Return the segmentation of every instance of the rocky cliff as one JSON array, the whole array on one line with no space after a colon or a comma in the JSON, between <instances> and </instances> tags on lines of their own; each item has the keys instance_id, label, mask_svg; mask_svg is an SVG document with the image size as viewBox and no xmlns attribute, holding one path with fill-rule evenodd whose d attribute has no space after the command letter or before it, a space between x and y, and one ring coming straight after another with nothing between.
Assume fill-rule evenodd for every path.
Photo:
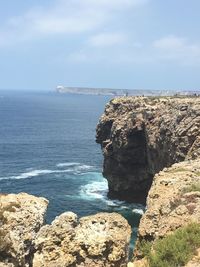
<instances>
[{"instance_id":1,"label":"rocky cliff","mask_svg":"<svg viewBox=\"0 0 200 267\"><path fill-rule=\"evenodd\" d=\"M195 160L187 160L183 162L174 164L170 168L166 168L162 171L155 175L152 186L149 192L147 200L147 209L140 222L138 233L140 239L152 240L163 237L172 232L176 229L186 224L190 221L200 222L200 158Z\"/></svg>"},{"instance_id":2,"label":"rocky cliff","mask_svg":"<svg viewBox=\"0 0 200 267\"><path fill-rule=\"evenodd\" d=\"M164 168L164 170L155 175L152 185L147 198L147 204L146 211L141 219L138 231L138 237L134 255L135 267L149 266L146 262L145 256L141 251L141 246L142 242L150 242L152 248L156 241L163 239L167 236L174 234L177 229L181 229L192 223L200 224L200 158L193 160L186 160L180 163L173 164L170 168ZM200 254L195 251L195 247L192 249L193 255L198 254L193 261L194 265L189 263L187 266L195 267L200 266ZM200 231L195 236L200 240ZM192 241L187 246L193 246ZM165 249L167 250L167 244ZM199 242L198 249L200 246Z\"/></svg>"},{"instance_id":3,"label":"rocky cliff","mask_svg":"<svg viewBox=\"0 0 200 267\"><path fill-rule=\"evenodd\" d=\"M138 236L133 263L128 263L129 267L174 267L180 266L191 267L200 267L200 98L147 98L141 97L133 98L129 97L114 99L108 104L97 128L97 142L101 144L104 156L104 167L103 174L108 179L110 196L133 201L144 202L148 205L139 225ZM49 225L44 225L44 218L48 203L47 199L36 197L23 193L17 195L13 194L0 194L0 267L73 267L77 266L94 267L127 267L128 255L128 248L131 230L126 220L118 214L99 213L99 214L78 219L77 215L71 212L64 213L59 216Z\"/></svg>"},{"instance_id":4,"label":"rocky cliff","mask_svg":"<svg viewBox=\"0 0 200 267\"><path fill-rule=\"evenodd\" d=\"M146 203L146 210L140 222L133 262L128 266L141 267L179 266L196 267L200 266L200 98L191 98L170 97L152 98L140 97L134 98L130 97L113 99L106 107L97 127L96 141L101 144L104 157L103 175L108 179L110 196L131 201L137 201Z\"/></svg>"},{"instance_id":5,"label":"rocky cliff","mask_svg":"<svg viewBox=\"0 0 200 267\"><path fill-rule=\"evenodd\" d=\"M94 267L123 267L127 266L129 242L130 241L131 229L126 220L120 215L116 213L103 213L78 219L77 215L71 212L66 212L55 218L51 225L44 225L44 218L48 203L46 199L36 197L23 193L17 195L13 194L4 195L0 194L0 267L71 267L75 266Z\"/></svg>"},{"instance_id":6,"label":"rocky cliff","mask_svg":"<svg viewBox=\"0 0 200 267\"><path fill-rule=\"evenodd\" d=\"M105 111L100 120L96 132L96 141L101 144L104 157L103 174L108 180L109 190L109 196L113 198L117 198L130 201L145 203L148 192L151 186L154 175L160 171L165 167L170 167L173 163L180 162L186 159L196 159L200 154L200 98L160 97L155 98L149 97L123 97L114 99L106 106Z\"/></svg>"}]
</instances>

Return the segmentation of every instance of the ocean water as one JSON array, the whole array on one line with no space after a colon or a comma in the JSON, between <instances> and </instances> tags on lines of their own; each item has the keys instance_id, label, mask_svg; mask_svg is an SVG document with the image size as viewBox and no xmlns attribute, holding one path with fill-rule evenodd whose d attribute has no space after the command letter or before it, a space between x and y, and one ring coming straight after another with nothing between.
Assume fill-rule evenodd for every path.
<instances>
[{"instance_id":1,"label":"ocean water","mask_svg":"<svg viewBox=\"0 0 200 267\"><path fill-rule=\"evenodd\" d=\"M103 159L100 146L95 143L95 129L100 116L103 112L105 105L109 100L109 97L101 96L71 95L59 94L53 93L0 91L0 192L11 193L26 192L38 196L46 197L49 201L49 205L47 213L47 222L49 223L58 215L65 211L72 211L76 213L80 216L84 216L101 212L118 212L127 218L133 229L132 240L132 246L135 240L139 221L143 210L143 206L107 199L107 182L101 175Z\"/></svg>"}]
</instances>

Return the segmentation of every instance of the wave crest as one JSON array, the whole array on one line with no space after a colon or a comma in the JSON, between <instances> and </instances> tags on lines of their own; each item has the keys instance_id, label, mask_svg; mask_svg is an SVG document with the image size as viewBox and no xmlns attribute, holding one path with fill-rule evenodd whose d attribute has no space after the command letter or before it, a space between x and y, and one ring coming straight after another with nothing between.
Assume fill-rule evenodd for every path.
<instances>
[{"instance_id":1,"label":"wave crest","mask_svg":"<svg viewBox=\"0 0 200 267\"><path fill-rule=\"evenodd\" d=\"M144 212L145 207L143 205L139 204L131 203L131 204L124 201L107 199L109 198L107 197L108 189L108 185L106 180L105 179L101 181L94 181L83 186L82 185L80 191L80 195L82 198L86 198L91 200L98 199L106 203L107 206L115 210L120 211L125 210L129 210L134 213L137 214L142 215Z\"/></svg>"},{"instance_id":2,"label":"wave crest","mask_svg":"<svg viewBox=\"0 0 200 267\"><path fill-rule=\"evenodd\" d=\"M27 168L28 171L22 173L7 177L0 177L0 180L9 179L25 179L38 176L56 173L58 174L61 173L82 174L94 169L96 168L93 166L83 164L74 162L70 162L66 163L58 163L56 166L59 168L57 169L37 169Z\"/></svg>"}]
</instances>

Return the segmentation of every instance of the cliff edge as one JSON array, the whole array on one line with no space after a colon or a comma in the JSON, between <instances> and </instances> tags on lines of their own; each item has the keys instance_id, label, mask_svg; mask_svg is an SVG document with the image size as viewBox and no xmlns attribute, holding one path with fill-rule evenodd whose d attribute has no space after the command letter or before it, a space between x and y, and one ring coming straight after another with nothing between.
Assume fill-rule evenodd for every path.
<instances>
[{"instance_id":1,"label":"cliff edge","mask_svg":"<svg viewBox=\"0 0 200 267\"><path fill-rule=\"evenodd\" d=\"M106 106L104 114L101 117L96 130L96 142L101 144L104 157L103 172L104 177L108 180L109 190L109 197L135 202L145 203L148 192L151 186L154 175L160 171L165 167L170 167L173 163L180 162L186 159L196 159L200 154L200 98L190 97L123 97L113 99Z\"/></svg>"}]
</instances>

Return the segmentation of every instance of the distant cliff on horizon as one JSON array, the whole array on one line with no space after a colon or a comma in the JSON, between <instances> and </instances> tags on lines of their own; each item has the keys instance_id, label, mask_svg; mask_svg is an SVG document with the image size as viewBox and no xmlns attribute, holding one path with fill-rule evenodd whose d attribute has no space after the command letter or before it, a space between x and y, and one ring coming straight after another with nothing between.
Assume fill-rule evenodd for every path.
<instances>
[{"instance_id":1,"label":"distant cliff on horizon","mask_svg":"<svg viewBox=\"0 0 200 267\"><path fill-rule=\"evenodd\" d=\"M77 87L71 87L57 86L55 90L59 93L77 94L92 95L100 95L121 96L163 96L184 95L200 95L200 91L196 90L191 91L191 90L184 91L182 90L169 90L163 89L159 90L143 89L121 89L101 88L97 88Z\"/></svg>"}]
</instances>

